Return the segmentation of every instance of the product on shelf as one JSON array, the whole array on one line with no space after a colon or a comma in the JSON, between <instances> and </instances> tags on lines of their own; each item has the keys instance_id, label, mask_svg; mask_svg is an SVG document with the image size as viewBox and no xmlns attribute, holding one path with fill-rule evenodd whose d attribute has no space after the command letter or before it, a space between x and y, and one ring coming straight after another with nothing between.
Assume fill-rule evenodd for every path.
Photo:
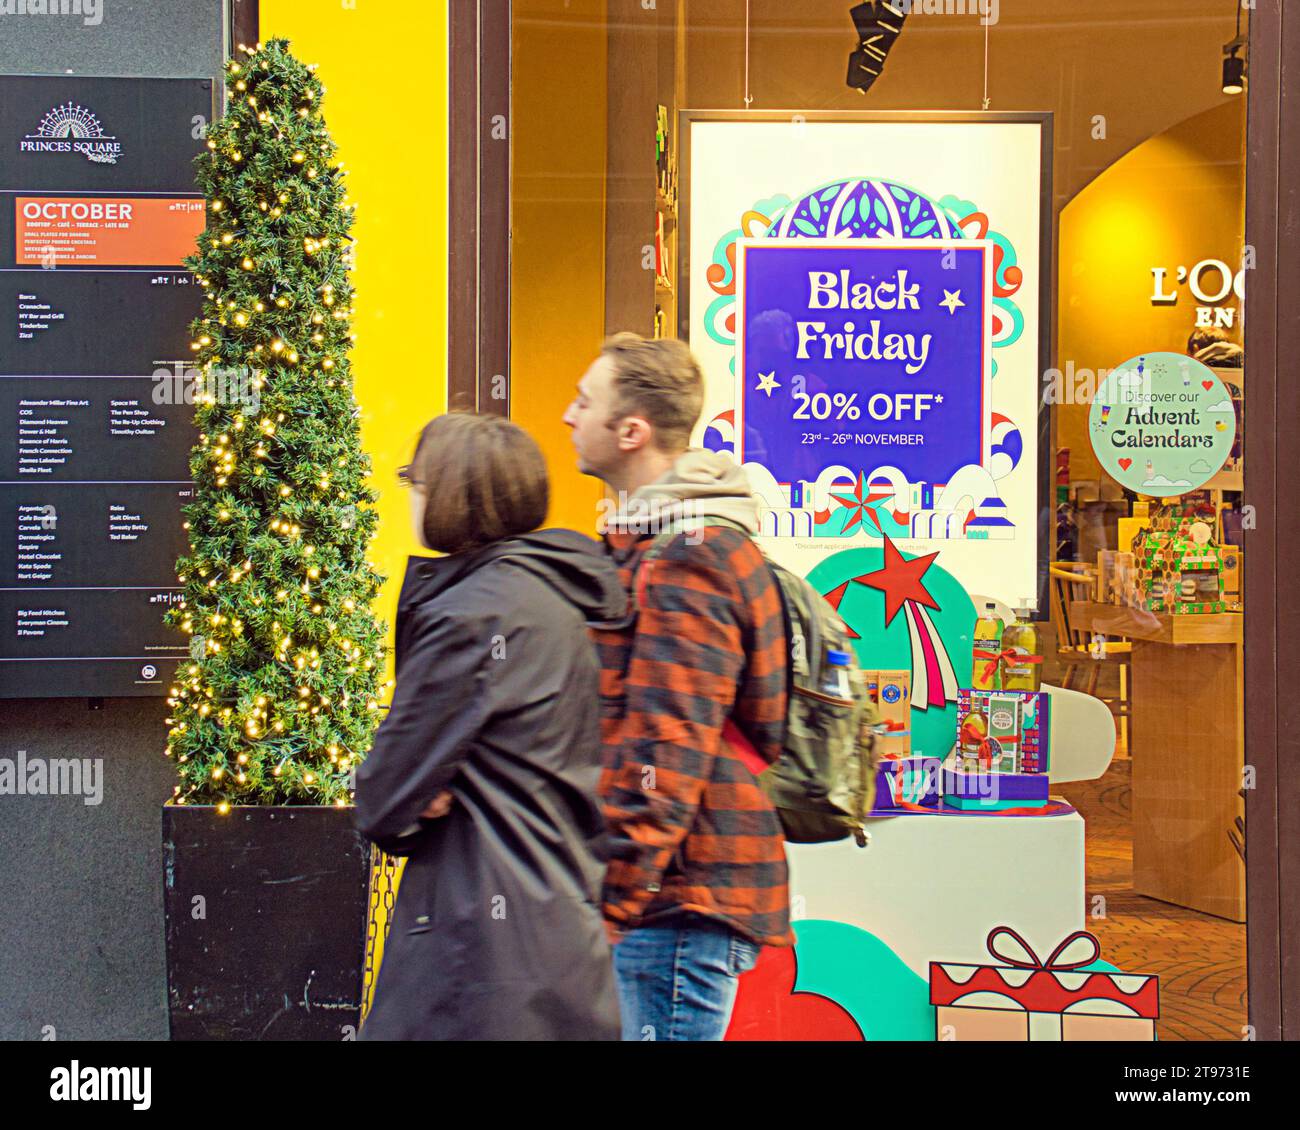
<instances>
[{"instance_id":1,"label":"product on shelf","mask_svg":"<svg viewBox=\"0 0 1300 1130\"><path fill-rule=\"evenodd\" d=\"M944 806L960 809L996 810L1047 805L1050 784L1047 773L1049 762L1048 735L1050 699L1044 691L989 691L972 688L959 691L958 706L959 732L953 755L943 765L942 792Z\"/></svg>"},{"instance_id":2,"label":"product on shelf","mask_svg":"<svg viewBox=\"0 0 1300 1130\"><path fill-rule=\"evenodd\" d=\"M876 704L881 724L888 729L877 737L877 749L882 759L895 759L908 756L911 752L911 700L909 671L871 671L865 673L870 698Z\"/></svg>"},{"instance_id":3,"label":"product on shelf","mask_svg":"<svg viewBox=\"0 0 1300 1130\"><path fill-rule=\"evenodd\" d=\"M1038 652L1038 633L1030 618L1033 611L1023 606L1017 613L1015 621L1004 628L1002 635L1000 688L1007 690L1035 691L1039 689L1043 658Z\"/></svg>"},{"instance_id":4,"label":"product on shelf","mask_svg":"<svg viewBox=\"0 0 1300 1130\"><path fill-rule=\"evenodd\" d=\"M1141 606L1149 611L1173 614L1206 614L1223 612L1226 606L1223 599L1223 550L1209 541L1209 528L1202 523L1188 523L1187 536L1159 529L1148 530L1136 537L1134 543L1137 587Z\"/></svg>"},{"instance_id":5,"label":"product on shelf","mask_svg":"<svg viewBox=\"0 0 1300 1130\"><path fill-rule=\"evenodd\" d=\"M972 671L972 687L985 690L997 689L1001 663L1003 621L997 616L995 603L987 602L975 625Z\"/></svg>"}]
</instances>

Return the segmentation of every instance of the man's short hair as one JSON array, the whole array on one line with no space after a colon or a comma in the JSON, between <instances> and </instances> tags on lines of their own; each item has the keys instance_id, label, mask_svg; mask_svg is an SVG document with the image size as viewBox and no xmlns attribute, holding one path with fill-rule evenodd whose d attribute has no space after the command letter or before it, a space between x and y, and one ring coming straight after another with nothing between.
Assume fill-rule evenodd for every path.
<instances>
[{"instance_id":1,"label":"man's short hair","mask_svg":"<svg viewBox=\"0 0 1300 1130\"><path fill-rule=\"evenodd\" d=\"M674 339L647 339L630 331L611 336L603 343L601 353L611 358L614 364L615 407L610 426L626 416L637 415L647 420L654 430L655 444L661 451L674 452L687 448L703 407L703 377L698 363L684 343Z\"/></svg>"}]
</instances>

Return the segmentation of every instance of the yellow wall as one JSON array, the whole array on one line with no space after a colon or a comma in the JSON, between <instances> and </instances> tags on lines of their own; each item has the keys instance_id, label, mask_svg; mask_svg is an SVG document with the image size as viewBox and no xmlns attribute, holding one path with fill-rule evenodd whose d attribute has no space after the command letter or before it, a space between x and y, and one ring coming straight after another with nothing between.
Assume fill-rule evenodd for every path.
<instances>
[{"instance_id":1,"label":"yellow wall","mask_svg":"<svg viewBox=\"0 0 1300 1130\"><path fill-rule=\"evenodd\" d=\"M447 122L447 7L436 0L359 0L353 8L338 0L261 0L261 39L286 36L299 59L319 64L319 75L326 88L325 117L349 176L350 197L357 205L355 282L357 293L353 359L357 398L362 409L363 442L373 461L375 486L380 492L380 524L371 557L389 578L377 609L391 624L407 555L420 551L410 530L407 499L396 478L396 468L408 461L419 426L446 408Z\"/></svg>"},{"instance_id":2,"label":"yellow wall","mask_svg":"<svg viewBox=\"0 0 1300 1130\"><path fill-rule=\"evenodd\" d=\"M1197 115L1142 144L1099 175L1062 211L1060 221L1058 369L1073 361L1076 371L1111 369L1144 351L1183 352L1195 321L1197 304L1186 285L1178 285L1175 270L1215 257L1235 267L1240 264L1244 231L1243 104L1239 99ZM1056 445L1070 449L1073 480L1096 480L1101 474L1087 435L1090 403L1060 406L1056 413ZM1167 268L1165 290L1179 293L1176 306L1153 306L1152 267ZM1204 282L1215 290L1219 275L1210 271ZM1242 308L1234 294L1220 304ZM1239 327L1228 334L1240 343Z\"/></svg>"},{"instance_id":3,"label":"yellow wall","mask_svg":"<svg viewBox=\"0 0 1300 1130\"><path fill-rule=\"evenodd\" d=\"M606 111L606 55L605 0L513 0L513 130L511 348L511 416L537 440L546 457L553 487L548 524L593 532L603 490L597 480L578 474L568 430L560 421L579 378L596 355L604 334Z\"/></svg>"}]
</instances>

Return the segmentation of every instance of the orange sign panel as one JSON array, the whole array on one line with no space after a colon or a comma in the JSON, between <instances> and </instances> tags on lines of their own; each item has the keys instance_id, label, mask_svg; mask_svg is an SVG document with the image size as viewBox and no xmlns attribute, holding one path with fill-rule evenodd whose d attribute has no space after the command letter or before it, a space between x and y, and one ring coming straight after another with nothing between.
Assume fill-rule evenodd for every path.
<instances>
[{"instance_id":1,"label":"orange sign panel","mask_svg":"<svg viewBox=\"0 0 1300 1130\"><path fill-rule=\"evenodd\" d=\"M196 251L196 240L205 227L205 203L202 199L145 197L42 197L20 196L16 198L16 263L21 266L139 266L154 267L181 266L183 258Z\"/></svg>"}]
</instances>

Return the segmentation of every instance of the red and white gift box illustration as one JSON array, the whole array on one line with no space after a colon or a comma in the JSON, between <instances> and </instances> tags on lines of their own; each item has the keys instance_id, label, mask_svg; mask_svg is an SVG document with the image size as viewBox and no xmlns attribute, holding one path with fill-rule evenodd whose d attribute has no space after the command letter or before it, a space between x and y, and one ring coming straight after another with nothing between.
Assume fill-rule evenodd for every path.
<instances>
[{"instance_id":1,"label":"red and white gift box illustration","mask_svg":"<svg viewBox=\"0 0 1300 1130\"><path fill-rule=\"evenodd\" d=\"M1157 976L1085 969L1101 957L1098 939L1084 930L1070 934L1043 961L1015 930L1004 926L993 929L985 942L989 952L1000 964L930 963L930 1002L936 1006L936 1038L940 1040L1055 1041L1154 1041L1155 1022L1159 1015L1159 989Z\"/></svg>"}]
</instances>

